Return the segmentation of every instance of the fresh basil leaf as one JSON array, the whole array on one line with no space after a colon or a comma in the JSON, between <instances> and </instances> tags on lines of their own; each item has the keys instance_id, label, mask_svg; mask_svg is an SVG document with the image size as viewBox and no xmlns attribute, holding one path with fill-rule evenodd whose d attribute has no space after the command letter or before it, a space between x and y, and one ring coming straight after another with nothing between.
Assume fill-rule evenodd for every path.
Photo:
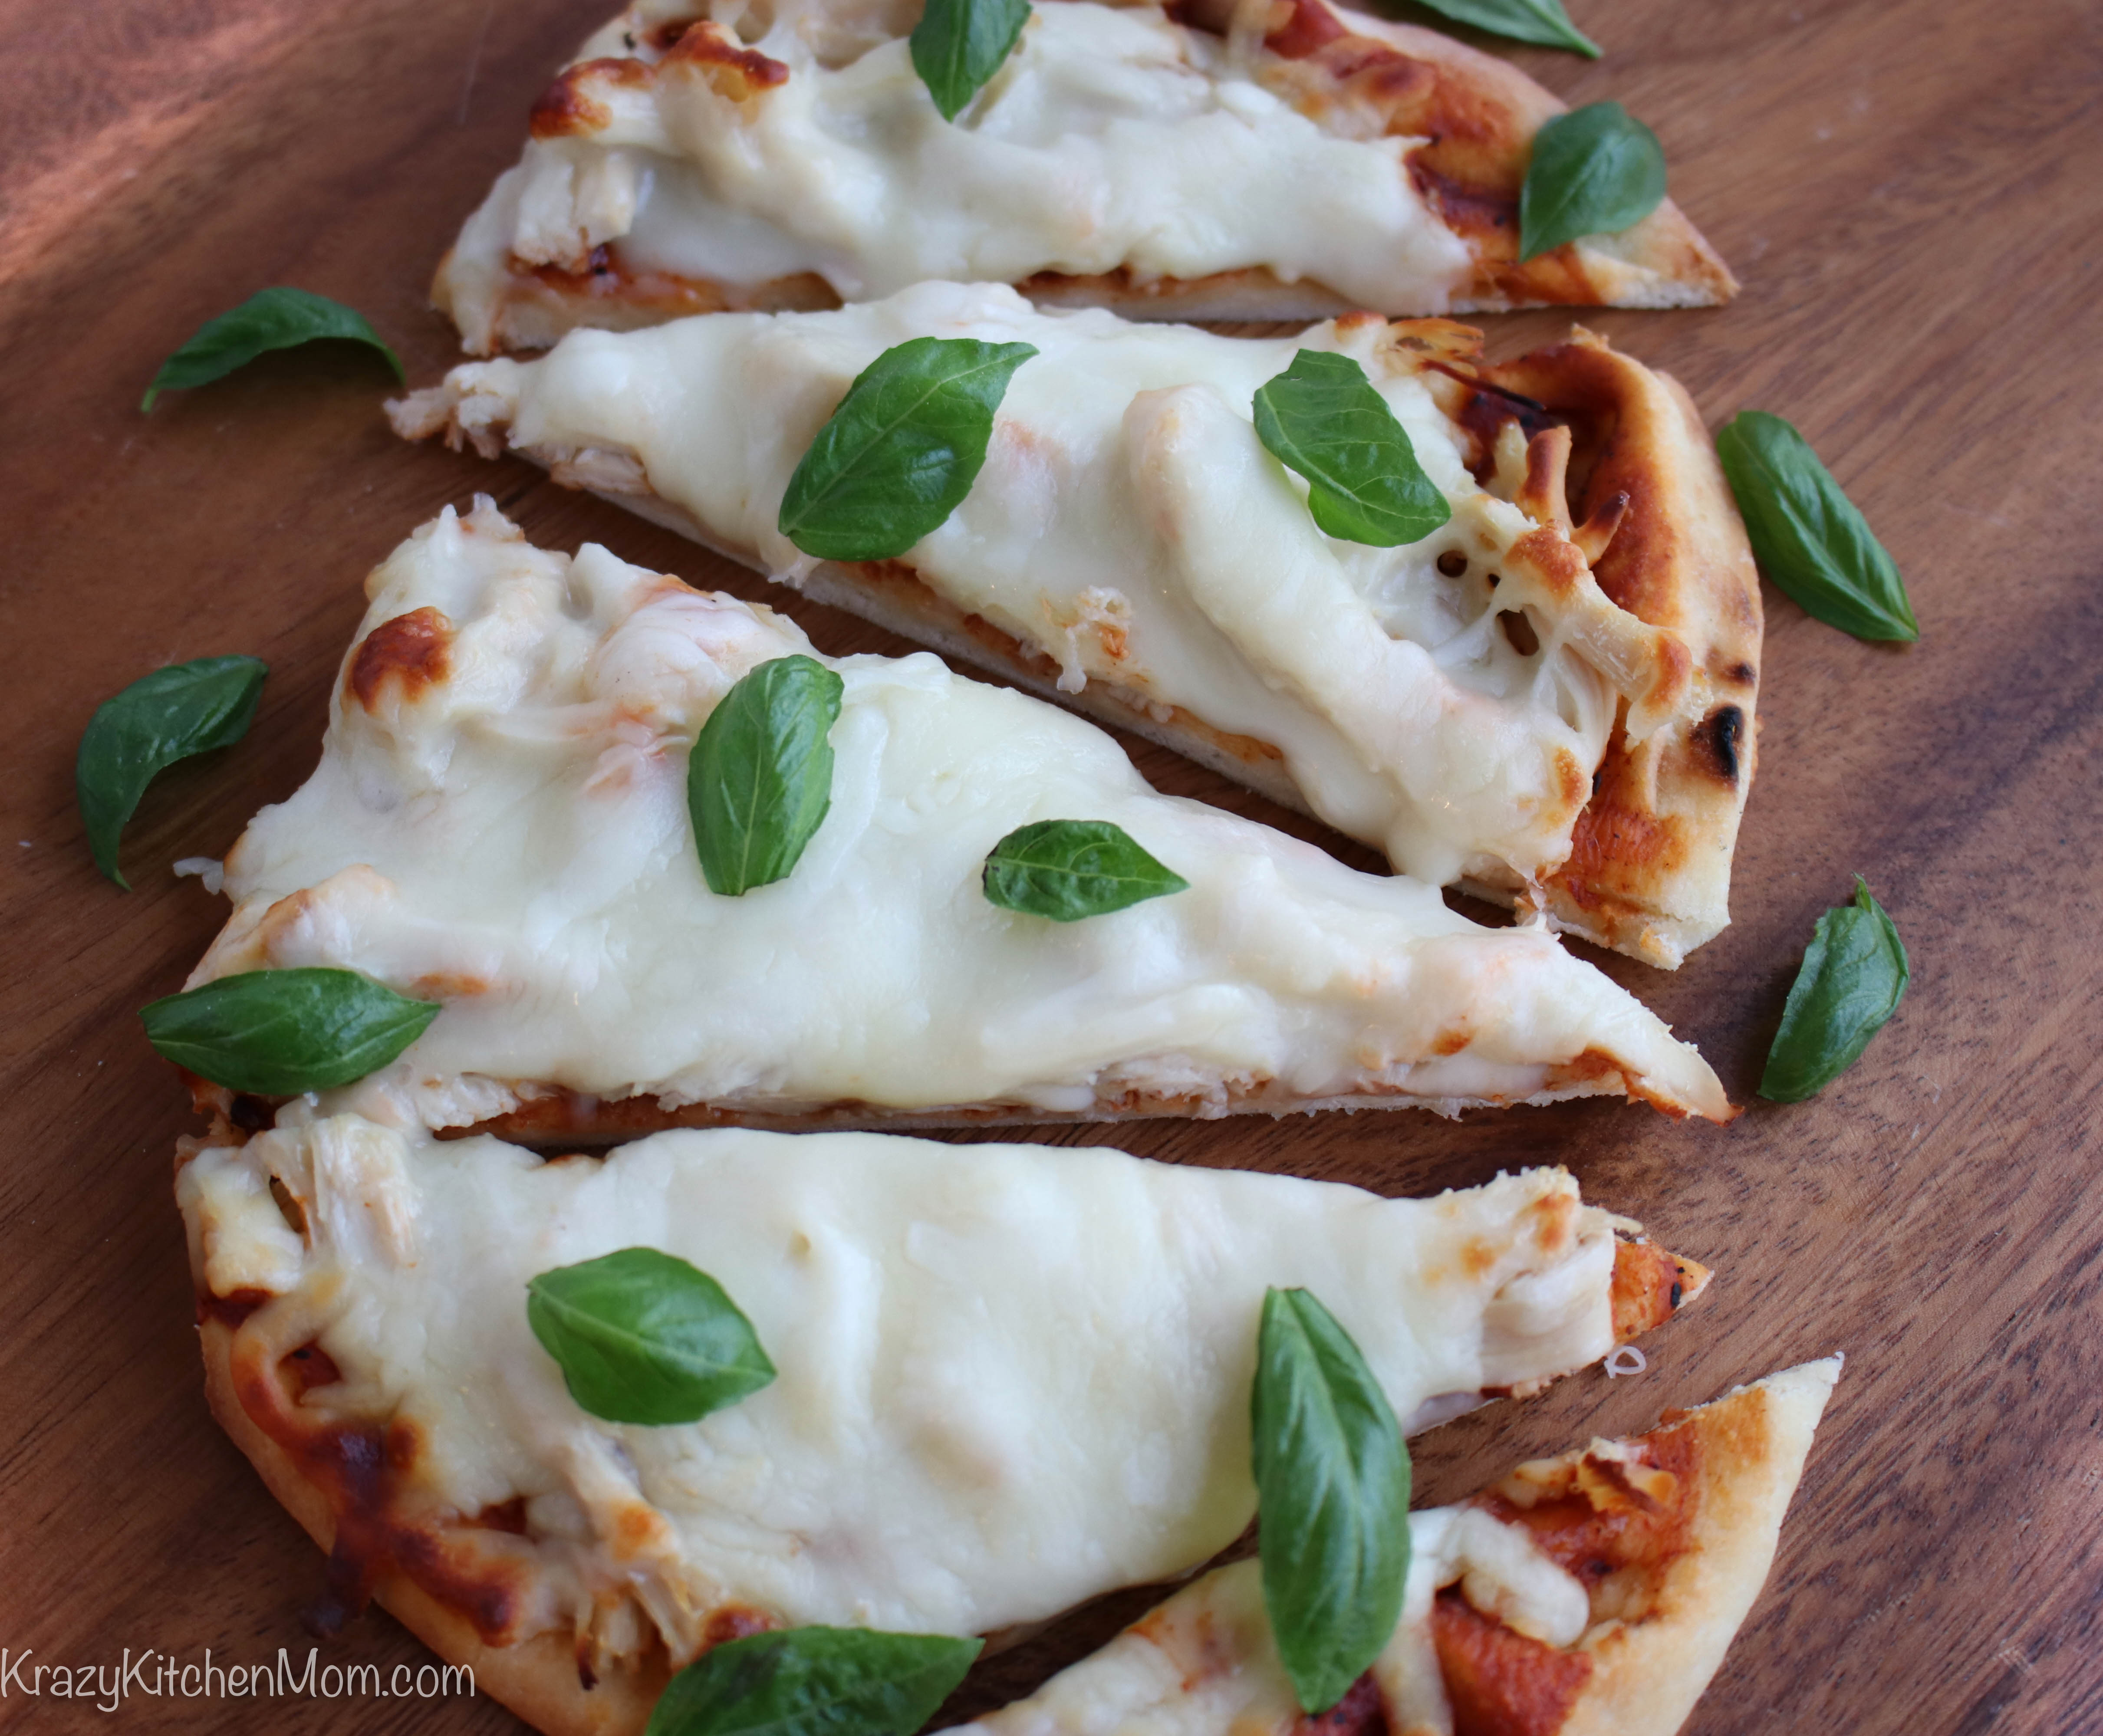
<instances>
[{"instance_id":1,"label":"fresh basil leaf","mask_svg":"<svg viewBox=\"0 0 2103 1736\"><path fill-rule=\"evenodd\" d=\"M1743 411L1717 434L1717 450L1759 566L1776 584L1815 618L1867 641L1915 641L1919 635L1917 623L1897 566L1807 442L1787 420L1763 411Z\"/></svg>"},{"instance_id":2,"label":"fresh basil leaf","mask_svg":"<svg viewBox=\"0 0 2103 1736\"><path fill-rule=\"evenodd\" d=\"M419 1037L442 1010L438 1004L405 997L362 975L341 969L307 967L256 971L223 977L191 990L154 1001L140 1010L149 1042L163 1057L214 1083L241 1093L287 1097L348 1085L391 1063Z\"/></svg>"},{"instance_id":3,"label":"fresh basil leaf","mask_svg":"<svg viewBox=\"0 0 2103 1736\"><path fill-rule=\"evenodd\" d=\"M1594 103L1555 117L1538 130L1521 193L1519 257L1523 263L1583 236L1621 233L1647 216L1665 197L1667 178L1664 150L1656 134L1617 102Z\"/></svg>"},{"instance_id":4,"label":"fresh basil leaf","mask_svg":"<svg viewBox=\"0 0 2103 1736\"><path fill-rule=\"evenodd\" d=\"M650 1248L634 1247L538 1275L528 1285L527 1318L534 1335L561 1367L570 1395L585 1412L606 1421L656 1426L692 1423L768 1385L776 1373L749 1321L714 1280L684 1260Z\"/></svg>"},{"instance_id":5,"label":"fresh basil leaf","mask_svg":"<svg viewBox=\"0 0 2103 1736\"><path fill-rule=\"evenodd\" d=\"M1097 821L1052 820L1028 824L1005 836L986 858L981 875L985 898L998 907L1064 922L1103 914L1187 889L1189 882L1160 864L1114 824Z\"/></svg>"},{"instance_id":6,"label":"fresh basil leaf","mask_svg":"<svg viewBox=\"0 0 2103 1736\"><path fill-rule=\"evenodd\" d=\"M842 561L886 560L901 554L943 523L965 497L984 463L994 415L1016 368L1038 352L1031 344L922 337L885 351L857 378L793 473L779 514L778 528L798 549L820 558Z\"/></svg>"},{"instance_id":7,"label":"fresh basil leaf","mask_svg":"<svg viewBox=\"0 0 2103 1736\"><path fill-rule=\"evenodd\" d=\"M158 394L164 390L193 388L218 380L265 353L325 339L351 340L370 345L385 357L399 382L407 378L398 357L360 313L345 305L300 289L276 286L261 291L238 307L207 322L164 363L142 399L141 411L150 411Z\"/></svg>"},{"instance_id":8,"label":"fresh basil leaf","mask_svg":"<svg viewBox=\"0 0 2103 1736\"><path fill-rule=\"evenodd\" d=\"M789 877L829 810L834 758L827 735L840 715L844 686L839 676L807 655L794 655L758 665L735 684L705 722L691 753L688 779L689 809L704 875L714 892L731 897Z\"/></svg>"},{"instance_id":9,"label":"fresh basil leaf","mask_svg":"<svg viewBox=\"0 0 2103 1736\"><path fill-rule=\"evenodd\" d=\"M1385 1396L1349 1334L1309 1291L1273 1288L1263 1304L1252 1410L1253 1469L1259 1494L1259 1549L1265 1605L1280 1654L1304 1711L1315 1714L1334 1706L1386 1646L1399 1619L1410 1557L1411 1465L1403 1434Z\"/></svg>"},{"instance_id":10,"label":"fresh basil leaf","mask_svg":"<svg viewBox=\"0 0 2103 1736\"><path fill-rule=\"evenodd\" d=\"M1784 1014L1758 1089L1760 1096L1777 1102L1799 1102L1813 1096L1855 1063L1874 1036L1894 1015L1910 979L1908 957L1894 925L1858 875L1854 901L1821 914L1786 1001Z\"/></svg>"},{"instance_id":11,"label":"fresh basil leaf","mask_svg":"<svg viewBox=\"0 0 2103 1736\"><path fill-rule=\"evenodd\" d=\"M962 1681L981 1649L982 1641L937 1635L906 1635L861 1629L808 1627L754 1635L717 1645L673 1677L651 1716L644 1736L913 1736Z\"/></svg>"},{"instance_id":12,"label":"fresh basil leaf","mask_svg":"<svg viewBox=\"0 0 2103 1736\"><path fill-rule=\"evenodd\" d=\"M1030 13L1029 0L928 0L909 39L913 64L945 121L953 121L995 74L1017 44Z\"/></svg>"},{"instance_id":13,"label":"fresh basil leaf","mask_svg":"<svg viewBox=\"0 0 2103 1736\"><path fill-rule=\"evenodd\" d=\"M1301 349L1287 371L1257 389L1253 402L1255 428L1267 451L1309 482L1309 508L1319 528L1332 536L1371 546L1391 547L1415 543L1447 522L1452 512L1445 496L1421 470L1407 432L1355 359L1332 353Z\"/></svg>"},{"instance_id":14,"label":"fresh basil leaf","mask_svg":"<svg viewBox=\"0 0 2103 1736\"><path fill-rule=\"evenodd\" d=\"M1508 39L1570 51L1590 58L1599 58L1602 51L1598 44L1576 29L1558 0L1418 0L1428 11Z\"/></svg>"},{"instance_id":15,"label":"fresh basil leaf","mask_svg":"<svg viewBox=\"0 0 2103 1736\"><path fill-rule=\"evenodd\" d=\"M254 657L229 655L165 667L136 682L99 706L81 740L76 760L76 797L96 866L116 885L129 889L118 863L122 832L151 780L162 770L181 759L234 744L246 734L253 717L268 666Z\"/></svg>"}]
</instances>

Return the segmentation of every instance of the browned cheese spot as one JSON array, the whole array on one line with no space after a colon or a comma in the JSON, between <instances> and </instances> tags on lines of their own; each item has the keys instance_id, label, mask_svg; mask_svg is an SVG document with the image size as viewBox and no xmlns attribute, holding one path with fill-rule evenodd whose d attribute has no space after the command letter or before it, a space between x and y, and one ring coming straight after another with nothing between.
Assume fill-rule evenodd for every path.
<instances>
[{"instance_id":1,"label":"browned cheese spot","mask_svg":"<svg viewBox=\"0 0 2103 1736\"><path fill-rule=\"evenodd\" d=\"M367 636L353 659L346 679L347 690L368 713L377 712L382 692L391 684L397 688L400 701L412 704L428 687L444 681L449 673L452 625L438 609L427 606L380 624Z\"/></svg>"}]
</instances>

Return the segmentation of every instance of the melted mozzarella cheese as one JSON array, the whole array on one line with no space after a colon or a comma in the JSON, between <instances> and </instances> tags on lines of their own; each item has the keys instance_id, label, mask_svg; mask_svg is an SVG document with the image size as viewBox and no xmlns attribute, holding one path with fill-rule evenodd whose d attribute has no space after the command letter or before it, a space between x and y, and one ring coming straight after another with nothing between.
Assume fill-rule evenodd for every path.
<instances>
[{"instance_id":1,"label":"melted mozzarella cheese","mask_svg":"<svg viewBox=\"0 0 2103 1736\"><path fill-rule=\"evenodd\" d=\"M923 335L1029 342L1040 352L1012 377L982 469L962 506L904 557L922 581L962 614L977 615L1061 664L1066 691L1104 679L1148 706L1178 708L1212 730L1271 745L1309 809L1421 879L1536 884L1563 864L1622 699L1585 630L1598 617L1625 633L1652 633L1589 589L1580 602L1536 586L1512 545L1542 527L1476 483L1413 358L1389 346L1378 322L1333 322L1289 340L1233 339L1185 326L1130 325L1105 312L1041 313L1005 286L928 283L882 303L816 314L706 316L631 334L576 331L543 359L457 368L436 396L465 427L507 427L514 446L573 466L580 454L622 455L712 541L794 585L818 567L778 532L779 505L795 464L856 376L888 347ZM1361 362L1408 433L1420 464L1452 508L1448 525L1414 545L1381 549L1326 536L1306 509L1307 486L1264 451L1252 426L1253 394L1303 347L1345 353ZM1500 617L1524 606L1537 638L1522 652ZM1622 676L1626 699L1639 702L1649 671L1635 663ZM428 428L426 394L405 406L398 425ZM1465 571L1449 577L1438 563L1457 554Z\"/></svg>"},{"instance_id":2,"label":"melted mozzarella cheese","mask_svg":"<svg viewBox=\"0 0 2103 1736\"><path fill-rule=\"evenodd\" d=\"M806 271L822 276L844 301L878 298L930 277L1019 282L1045 271L1083 276L1127 270L1139 283L1261 267L1288 283L1305 277L1365 306L1443 312L1470 266L1467 246L1438 220L1416 189L1405 160L1416 138L1349 136L1339 109L1325 126L1260 83L1256 52L1171 21L1160 9L1070 1L1034 9L1015 54L956 122L945 122L914 69L904 31L843 32L820 6L780 4L757 32L748 7L719 0L702 15L739 24L746 46L787 69L785 82L735 95L673 60L642 88L604 91L608 121L583 135L534 141L463 236L461 270L500 273L506 256L577 269L589 247L615 240L629 267L740 287ZM627 55L648 33L640 8L594 36L580 59Z\"/></svg>"},{"instance_id":3,"label":"melted mozzarella cheese","mask_svg":"<svg viewBox=\"0 0 2103 1736\"><path fill-rule=\"evenodd\" d=\"M1714 1074L1631 997L1537 929L1484 930L1447 909L1433 886L1353 872L1320 851L1220 811L1153 793L1108 735L1041 701L956 677L933 657L827 659L845 682L829 812L790 877L733 899L710 892L700 870L687 803L688 746L721 695L757 664L812 648L785 619L624 564L595 546L571 559L531 548L487 502L465 522L447 511L373 573L364 634L410 615L418 654L398 672L384 654L404 628L371 637L349 659L318 769L298 793L256 818L225 864L236 911L191 981L269 966L337 966L445 1002L445 1010L398 1062L327 1099L407 1124L463 1125L500 1112L540 1085L594 1095L799 1110L840 1102L910 1110L988 1103L1084 1114L1151 1092L1221 1113L1240 1091L1275 1109L1335 1100L1510 1101L1624 1088L1714 1117L1729 1112ZM1070 925L1001 910L982 895L980 864L998 839L1025 824L1058 818L1110 820L1192 883L1187 891Z\"/></svg>"},{"instance_id":4,"label":"melted mozzarella cheese","mask_svg":"<svg viewBox=\"0 0 2103 1736\"><path fill-rule=\"evenodd\" d=\"M598 1597L638 1596L682 1662L725 1601L756 1606L784 1620L967 1634L1043 1618L1097 1592L1183 1571L1231 1542L1253 1515L1247 1398L1265 1287L1309 1286L1351 1332L1399 1416L1423 1424L1496 1389L1548 1379L1589 1363L1611 1348L1614 1224L1562 1170L1536 1170L1425 1201L1385 1200L1335 1183L1149 1163L1109 1150L938 1143L867 1134L662 1134L594 1158L545 1162L487 1137L443 1143L349 1116L317 1119L297 1104L246 1147L201 1151L178 1180L201 1284L213 1294L262 1292L277 1299L248 1320L268 1366L301 1343L318 1341L342 1377L305 1401L328 1418L407 1421L421 1447L408 1476L420 1509L469 1516L522 1497L536 1556L536 1622L579 1631ZM670 1251L716 1277L750 1320L780 1374L754 1396L692 1425L656 1428L604 1423L580 1410L527 1325L526 1283L538 1272L638 1245Z\"/></svg>"}]
</instances>

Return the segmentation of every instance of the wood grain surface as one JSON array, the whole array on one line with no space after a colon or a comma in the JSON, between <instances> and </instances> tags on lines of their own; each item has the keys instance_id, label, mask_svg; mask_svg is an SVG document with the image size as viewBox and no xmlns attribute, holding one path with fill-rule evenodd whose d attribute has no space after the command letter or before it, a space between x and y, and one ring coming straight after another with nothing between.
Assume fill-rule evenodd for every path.
<instances>
[{"instance_id":1,"label":"wood grain surface","mask_svg":"<svg viewBox=\"0 0 2103 1736\"><path fill-rule=\"evenodd\" d=\"M1812 921L1865 873L1912 948L1912 992L1859 1066L1818 1099L1710 1128L1601 1102L1443 1122L1416 1113L1047 1133L1185 1161L1265 1166L1403 1193L1475 1183L1518 1163L1567 1162L1588 1192L1718 1269L1709 1297L1651 1343L1640 1378L1576 1377L1529 1406L1496 1405L1421 1443L1422 1496L1449 1498L1507 1465L1838 1348L1850 1358L1764 1594L1690 1729L1949 1733L2103 1728L2103 1219L2094 1201L2103 1065L2098 851L2103 850L2103 472L2094 425L2103 369L2103 9L2092 0L1572 0L1607 59L1514 55L1571 101L1620 97L1663 135L1677 197L1745 278L1742 300L1717 313L1594 315L1615 340L1683 379L1713 424L1750 405L1787 415L1817 446L1906 572L1924 633L1911 649L1859 645L1769 592L1759 771L1739 850L1732 928L1674 976L1605 959L1749 1097ZM140 416L137 398L160 359L205 318L273 282L309 286L362 309L425 383L453 355L425 290L442 246L519 144L529 101L608 0L376 0L334 8L282 0L8 0L0 6L0 495L10 770L1 787L7 1139L0 1210L0 1649L51 1663L111 1665L144 1652L248 1663L304 1652L321 1561L205 1413L170 1157L189 1115L133 1011L179 983L225 911L168 864L226 850L249 813L307 775L367 568L439 506L485 488L545 544L601 539L624 557L781 605L756 579L527 469L403 446L382 422L383 371L345 345L278 357ZM93 872L71 794L73 748L97 701L162 662L234 650L265 657L273 671L250 739L163 777L130 830L128 897ZM0 1697L0 1727L306 1736L516 1729L489 1699L127 1700L113 1713L15 1690ZM1024 1688L1097 1641L1131 1601L1076 1617L984 1670L966 1695ZM416 1665L427 1654L377 1613L326 1648L329 1660ZM1255 800L1147 748L1134 756L1157 784L1274 819ZM790 606L827 650L901 648L856 621ZM1558 335L1561 317L1489 321L1498 355Z\"/></svg>"}]
</instances>

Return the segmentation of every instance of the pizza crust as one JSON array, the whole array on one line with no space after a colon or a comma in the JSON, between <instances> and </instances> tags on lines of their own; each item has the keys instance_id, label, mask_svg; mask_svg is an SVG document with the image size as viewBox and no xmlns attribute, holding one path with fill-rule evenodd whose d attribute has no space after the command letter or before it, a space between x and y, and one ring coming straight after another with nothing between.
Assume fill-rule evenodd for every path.
<instances>
[{"instance_id":1,"label":"pizza crust","mask_svg":"<svg viewBox=\"0 0 2103 1736\"><path fill-rule=\"evenodd\" d=\"M1689 1413L1667 1413L1663 1427L1678 1423L1696 1433L1701 1454L1699 1503L1688 1549L1668 1570L1649 1617L1585 1641L1593 1672L1556 1736L1670 1736L1683 1725L1710 1681L1766 1581L1778 1543L1781 1525L1800 1478L1812 1436L1840 1372L1843 1358L1836 1356L1778 1373Z\"/></svg>"}]
</instances>

